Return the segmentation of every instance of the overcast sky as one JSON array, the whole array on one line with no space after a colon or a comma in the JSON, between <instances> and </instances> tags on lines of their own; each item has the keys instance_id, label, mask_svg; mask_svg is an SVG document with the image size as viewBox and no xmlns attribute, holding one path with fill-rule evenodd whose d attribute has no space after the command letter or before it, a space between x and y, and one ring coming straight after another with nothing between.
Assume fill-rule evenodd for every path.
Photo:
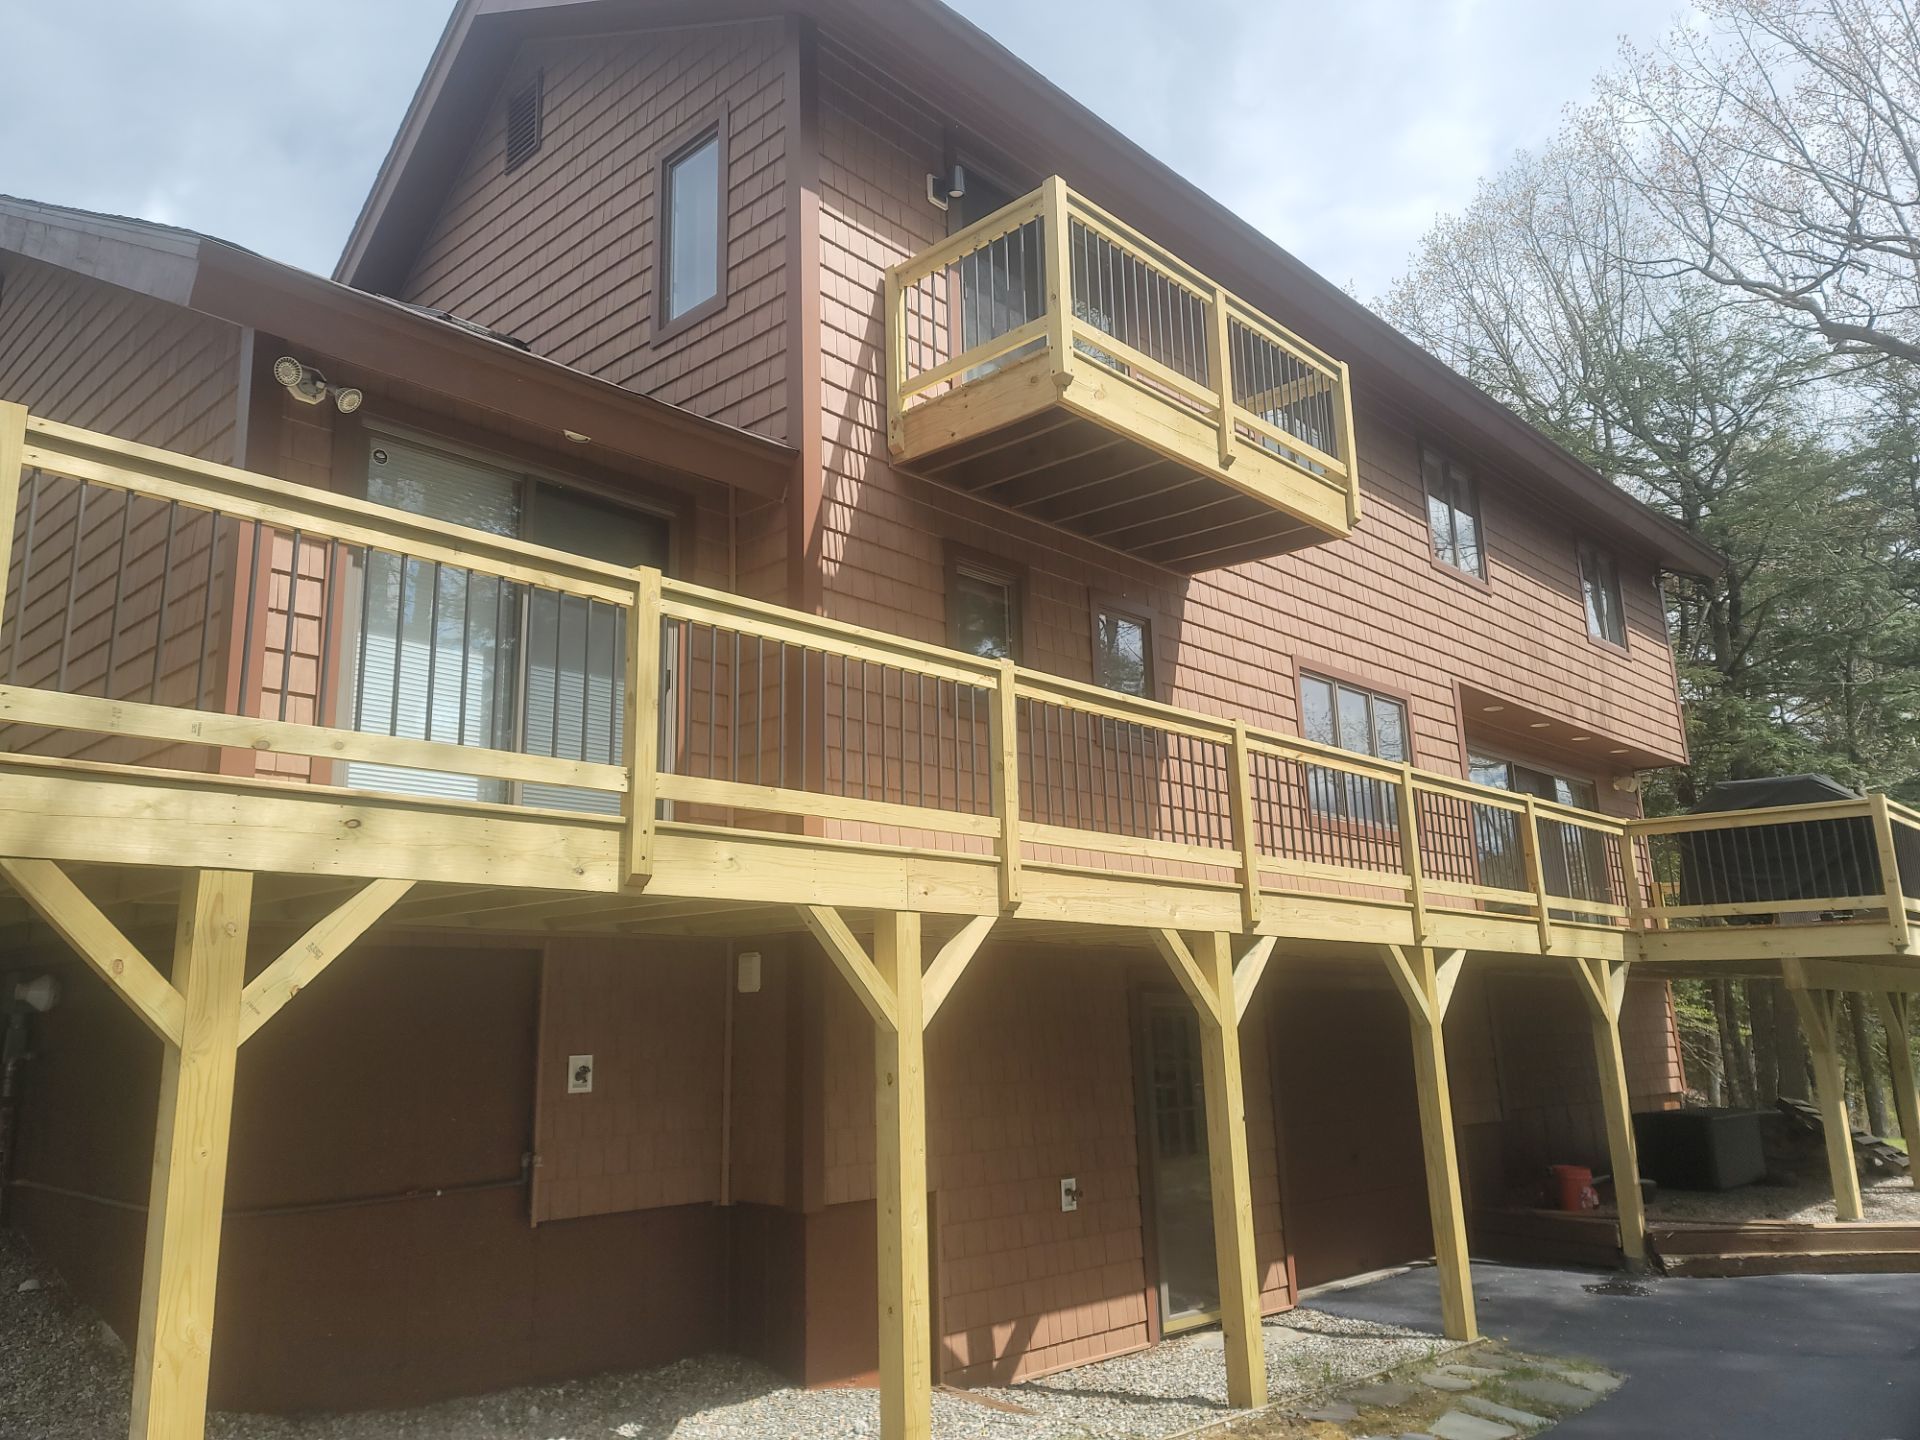
<instances>
[{"instance_id":1,"label":"overcast sky","mask_svg":"<svg viewBox=\"0 0 1920 1440\"><path fill-rule=\"evenodd\" d=\"M1226 0L959 0L956 7L1064 88L1332 279L1371 299L1393 278L1432 217L1467 202L1479 177L1555 132L1561 112L1613 58L1621 34L1646 42L1664 30L1681 0ZM334 0L320 6L225 0L11 0L4 23L10 64L0 98L0 192L187 225L324 274L330 270L451 7L451 0Z\"/></svg>"}]
</instances>

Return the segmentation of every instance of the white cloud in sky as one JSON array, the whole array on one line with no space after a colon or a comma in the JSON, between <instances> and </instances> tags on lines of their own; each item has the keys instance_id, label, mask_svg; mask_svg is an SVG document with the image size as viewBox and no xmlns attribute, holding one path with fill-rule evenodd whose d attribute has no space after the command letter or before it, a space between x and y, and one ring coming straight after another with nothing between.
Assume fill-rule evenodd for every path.
<instances>
[{"instance_id":1,"label":"white cloud in sky","mask_svg":"<svg viewBox=\"0 0 1920 1440\"><path fill-rule=\"evenodd\" d=\"M957 0L957 8L1077 98L1333 280L1369 298L1385 287L1436 214L1458 208L1515 149L1547 140L1625 35L1646 43L1666 29L1681 0L1322 0ZM329 271L445 21L449 0L332 0L325 6L270 5L259 0L26 0L8 8L5 50L33 60L10 68L0 95L0 192L196 227L312 270Z\"/></svg>"}]
</instances>

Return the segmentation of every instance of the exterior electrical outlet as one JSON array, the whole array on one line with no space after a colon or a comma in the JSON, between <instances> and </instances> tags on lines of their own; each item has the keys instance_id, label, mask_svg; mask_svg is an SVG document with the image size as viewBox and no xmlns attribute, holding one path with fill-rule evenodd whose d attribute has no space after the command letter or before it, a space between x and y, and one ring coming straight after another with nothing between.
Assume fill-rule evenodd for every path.
<instances>
[{"instance_id":1,"label":"exterior electrical outlet","mask_svg":"<svg viewBox=\"0 0 1920 1440\"><path fill-rule=\"evenodd\" d=\"M567 1094L587 1094L593 1091L594 1058L592 1055L572 1055L568 1057L567 1082Z\"/></svg>"}]
</instances>

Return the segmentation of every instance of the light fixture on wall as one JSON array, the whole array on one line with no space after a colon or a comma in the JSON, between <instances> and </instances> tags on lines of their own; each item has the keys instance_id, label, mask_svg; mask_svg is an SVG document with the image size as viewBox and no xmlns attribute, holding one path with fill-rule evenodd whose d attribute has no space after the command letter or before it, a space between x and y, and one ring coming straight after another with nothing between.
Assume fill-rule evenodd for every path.
<instances>
[{"instance_id":1,"label":"light fixture on wall","mask_svg":"<svg viewBox=\"0 0 1920 1440\"><path fill-rule=\"evenodd\" d=\"M927 197L930 204L943 211L947 211L952 200L962 198L966 192L966 173L962 164L952 164L945 175L929 171L927 178Z\"/></svg>"},{"instance_id":2,"label":"light fixture on wall","mask_svg":"<svg viewBox=\"0 0 1920 1440\"><path fill-rule=\"evenodd\" d=\"M319 405L331 396L340 414L352 414L361 407L364 397L359 388L332 386L318 370L290 356L282 356L275 361L273 368L274 378L297 400L310 405Z\"/></svg>"}]
</instances>

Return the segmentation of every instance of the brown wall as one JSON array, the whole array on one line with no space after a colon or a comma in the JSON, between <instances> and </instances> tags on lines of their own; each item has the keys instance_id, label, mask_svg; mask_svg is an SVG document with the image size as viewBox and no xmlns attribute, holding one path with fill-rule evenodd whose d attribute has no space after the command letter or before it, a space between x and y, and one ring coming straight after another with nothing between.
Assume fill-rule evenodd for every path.
<instances>
[{"instance_id":1,"label":"brown wall","mask_svg":"<svg viewBox=\"0 0 1920 1440\"><path fill-rule=\"evenodd\" d=\"M1432 1254L1417 1104L1405 1008L1397 993L1372 974L1304 975L1276 965L1263 981L1284 1167L1283 1200L1289 1247L1302 1288Z\"/></svg>"},{"instance_id":2,"label":"brown wall","mask_svg":"<svg viewBox=\"0 0 1920 1440\"><path fill-rule=\"evenodd\" d=\"M1586 1009L1571 977L1559 975L1526 976L1510 972L1476 973L1470 965L1448 1014L1447 1035L1454 1106L1466 1176L1473 1204L1478 1208L1535 1200L1546 1166L1557 1163L1589 1165L1602 1174L1610 1169L1602 1104ZM1682 1102L1685 1089L1670 989L1664 980L1631 981L1620 1025L1631 1104L1635 1110L1669 1108Z\"/></svg>"},{"instance_id":3,"label":"brown wall","mask_svg":"<svg viewBox=\"0 0 1920 1440\"><path fill-rule=\"evenodd\" d=\"M218 1408L298 1409L402 1404L527 1381L654 1364L731 1344L730 1230L753 1217L703 1204L673 1204L532 1227L521 1162L532 1148L540 956L515 949L375 944L345 957L245 1049L239 1066L212 1396ZM66 999L40 1022L38 1054L26 1073L16 1177L137 1205L145 1202L158 1045L92 977L70 973ZM143 1225L140 1214L23 1187L12 1222L122 1334L132 1337ZM456 1193L359 1206L337 1203L423 1189ZM634 977L658 972L636 953ZM664 992L657 1008L663 1024L674 1023ZM312 1204L313 1213L256 1213Z\"/></svg>"},{"instance_id":4,"label":"brown wall","mask_svg":"<svg viewBox=\"0 0 1920 1440\"><path fill-rule=\"evenodd\" d=\"M1153 616L1159 698L1297 731L1297 670L1332 665L1410 694L1415 763L1451 773L1461 769L1462 730L1454 686L1463 681L1595 731L1613 742L1677 757L1683 740L1649 560L1621 557L1631 645L1627 655L1588 642L1578 585L1574 528L1521 477L1486 480L1484 504L1492 583L1481 587L1442 569L1430 559L1414 432L1369 390L1363 372L1357 426L1366 513L1354 537L1286 557L1184 580L897 472L886 460L882 382L881 270L940 239L947 218L925 202L925 174L940 167L945 118L929 114L896 84L826 38L820 58L821 293L826 461L823 499L826 609L838 618L935 641L945 636L943 541L956 541L1026 568L1027 664L1090 679L1090 594L1116 595ZM1036 141L1025 180L1048 174L1050 160ZM1127 215L1151 233L1154 217Z\"/></svg>"},{"instance_id":5,"label":"brown wall","mask_svg":"<svg viewBox=\"0 0 1920 1440\"><path fill-rule=\"evenodd\" d=\"M31 472L23 480L0 645L0 678L16 683L171 704L218 703L224 683L222 651L232 556L222 545L209 572L210 522L201 512L176 512L170 540L167 507L108 490L82 489L75 481ZM236 327L47 265L12 257L0 272L0 398L27 405L33 414L222 462L233 461L240 438L242 332ZM5 748L105 761L201 768L208 762L203 748L5 726ZM216 636L212 655L201 663L203 627ZM157 618L163 582L168 596L163 636Z\"/></svg>"},{"instance_id":6,"label":"brown wall","mask_svg":"<svg viewBox=\"0 0 1920 1440\"><path fill-rule=\"evenodd\" d=\"M1150 1261L1143 1220L1129 995L1172 984L1158 961L1096 946L988 946L973 963L928 1036L928 1160L938 1239L936 1271L943 1367L955 1383L1003 1383L1138 1348L1147 1343ZM824 1200L861 1238L864 1265L871 1265L873 1160L870 1022L843 984L827 988L824 1078ZM1264 1037L1255 1029L1246 1048L1248 1132L1264 1304L1276 1310L1290 1303L1280 1222L1278 1163ZM858 1304L841 1312L846 1324L870 1325L871 1290L855 1287ZM1059 1209L1059 1180L1071 1175L1086 1195L1071 1215ZM871 1351L851 1375L809 1374L813 1379L851 1379L871 1369Z\"/></svg>"},{"instance_id":7,"label":"brown wall","mask_svg":"<svg viewBox=\"0 0 1920 1440\"><path fill-rule=\"evenodd\" d=\"M784 28L780 21L530 43L518 55L401 293L404 299L455 313L525 341L536 353L727 422L786 439L786 278ZM656 343L655 190L660 162L684 129L720 105L728 111L727 303L723 311ZM545 72L545 140L540 152L510 174L504 171L505 99L537 71Z\"/></svg>"}]
</instances>

